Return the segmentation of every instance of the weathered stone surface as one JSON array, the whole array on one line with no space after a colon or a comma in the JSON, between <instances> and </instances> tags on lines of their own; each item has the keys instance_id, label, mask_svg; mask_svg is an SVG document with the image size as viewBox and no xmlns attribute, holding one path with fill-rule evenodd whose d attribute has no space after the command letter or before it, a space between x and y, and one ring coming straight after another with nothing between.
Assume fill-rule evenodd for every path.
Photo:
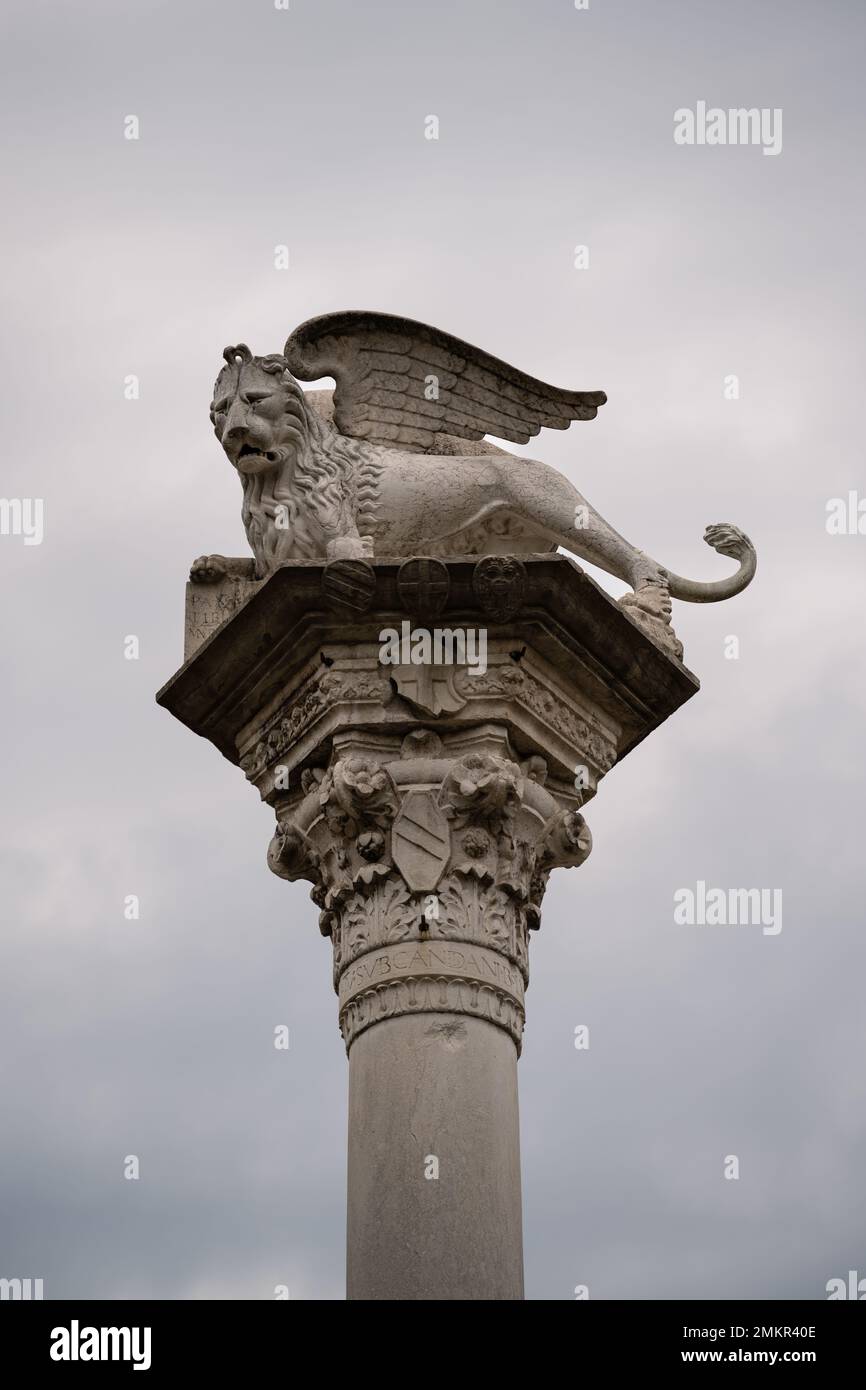
<instances>
[{"instance_id":1,"label":"weathered stone surface","mask_svg":"<svg viewBox=\"0 0 866 1390\"><path fill-rule=\"evenodd\" d=\"M456 698L448 707L422 707L401 678L401 668L381 664L381 632L418 604L418 582L431 576L398 560L366 562L368 611L336 612L326 579L336 562L287 566L275 572L160 694L160 701L239 764L277 815L267 863L280 877L310 881L322 932L332 940L335 988L368 957L395 971L340 1000L340 1025L348 1048L372 1024L438 1008L443 1013L473 1016L507 1032L519 1050L524 1024L523 994L465 968L465 952L495 953L508 977L528 980L528 933L539 926L545 885L552 867L583 863L592 843L580 811L611 767L698 688L693 677L645 634L574 563L556 556L485 566L487 578L479 584L479 564L472 559L443 561L435 599L443 625L484 628L488 663L484 672L467 667L434 667ZM430 969L400 973L391 951L433 951ZM408 668L432 679L429 665Z\"/></svg>"},{"instance_id":2,"label":"weathered stone surface","mask_svg":"<svg viewBox=\"0 0 866 1390\"><path fill-rule=\"evenodd\" d=\"M474 676L459 668L437 668L450 676L464 707L442 719L420 717L391 687L394 668L379 664L380 632L407 618L396 583L402 560L373 561L376 587L370 611L349 618L333 611L322 591L323 561L285 565L256 587L236 619L220 628L207 646L160 690L157 700L194 731L210 739L232 762L239 763L267 799L271 797L274 765L288 764L293 788L303 767L347 724L407 732L421 724L433 729L468 726L503 716L519 744L547 755L552 778L571 785L575 763L586 762L593 773L584 800L593 794L598 779L697 690L698 680L624 614L623 609L571 560L555 555L521 557L526 574L526 597L520 610L508 623L492 623L473 592L474 558L447 560L451 591L437 624L487 629L487 672Z\"/></svg>"},{"instance_id":3,"label":"weathered stone surface","mask_svg":"<svg viewBox=\"0 0 866 1390\"><path fill-rule=\"evenodd\" d=\"M399 947L388 947L366 954L344 972L340 984L340 1021L348 1050L360 1032L386 1019L419 1012L464 1015L480 1018L506 1030L519 1046L525 1018L521 972L491 948L422 942ZM343 999L344 984L348 978L353 986ZM388 972L385 978L375 978L378 971ZM361 971L364 984L359 984L357 971Z\"/></svg>"},{"instance_id":4,"label":"weathered stone surface","mask_svg":"<svg viewBox=\"0 0 866 1390\"><path fill-rule=\"evenodd\" d=\"M217 630L224 623L235 614L260 585L255 581L228 574L222 574L215 583L187 582L186 589L184 647L184 661L188 661L194 654Z\"/></svg>"},{"instance_id":5,"label":"weathered stone surface","mask_svg":"<svg viewBox=\"0 0 866 1390\"><path fill-rule=\"evenodd\" d=\"M523 1298L522 1216L516 1049L507 1031L476 1016L435 1011L387 1018L357 1035L349 1055L349 1126L347 1227L347 1295L352 1300L519 1300ZM427 1179L435 1160L439 1177Z\"/></svg>"}]
</instances>

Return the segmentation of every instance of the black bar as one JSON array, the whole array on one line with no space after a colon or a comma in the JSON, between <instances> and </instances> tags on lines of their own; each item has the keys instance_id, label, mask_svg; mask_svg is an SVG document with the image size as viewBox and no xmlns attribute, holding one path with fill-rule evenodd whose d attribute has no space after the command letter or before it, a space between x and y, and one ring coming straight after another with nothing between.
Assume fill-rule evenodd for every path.
<instances>
[{"instance_id":1,"label":"black bar","mask_svg":"<svg viewBox=\"0 0 866 1390\"><path fill-rule=\"evenodd\" d=\"M141 1363L141 1384L189 1371L223 1381L231 1374L272 1366L291 1380L308 1377L306 1352L325 1352L329 1375L333 1368L332 1353L342 1346L358 1348L355 1332L367 1343L385 1338L394 1375L400 1373L393 1355L404 1339L414 1341L432 1315L430 1354L447 1327L451 1336L463 1332L477 1344L478 1334L499 1328L503 1305L452 1305L445 1325L435 1313L407 1310L396 1320L391 1308L365 1308L362 1324L359 1305L299 1301L233 1302L18 1301L0 1304L0 1329L5 1365L15 1364L21 1373L49 1373L51 1377L135 1375L133 1357ZM554 1318L539 1301L507 1306L505 1333L533 1332L542 1318L545 1333L561 1334L571 1372L640 1369L650 1373L709 1365L774 1368L794 1364L825 1374L829 1370L863 1371L864 1310L831 1301L773 1302L576 1301ZM553 1351L551 1344L522 1343L528 1355L542 1355L545 1365ZM92 1351L126 1353L127 1360L81 1358ZM52 1359L52 1346L57 1354L79 1352L79 1360ZM118 1334L95 1337L88 1329L118 1329ZM327 1318L327 1338L322 1342L320 1321ZM494 1347L485 1341L485 1363ZM502 1350L515 1343L506 1335Z\"/></svg>"}]
</instances>

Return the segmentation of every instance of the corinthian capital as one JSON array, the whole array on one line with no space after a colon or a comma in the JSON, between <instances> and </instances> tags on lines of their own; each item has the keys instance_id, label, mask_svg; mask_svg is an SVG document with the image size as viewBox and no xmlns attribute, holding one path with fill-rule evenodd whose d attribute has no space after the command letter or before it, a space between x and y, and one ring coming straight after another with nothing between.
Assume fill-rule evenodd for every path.
<instances>
[{"instance_id":1,"label":"corinthian capital","mask_svg":"<svg viewBox=\"0 0 866 1390\"><path fill-rule=\"evenodd\" d=\"M523 989L528 979L528 931L539 924L541 903L551 867L580 865L590 852L591 838L582 815L563 807L546 785L546 764L537 753L520 762L511 753L505 731L487 724L470 739L463 734L454 744L420 728L371 752L345 747L334 754L325 773L302 777L302 799L281 812L268 855L269 866L282 877L311 879L322 932L332 940L335 987L342 993L341 1024L347 1043L381 1018L435 1007L442 1012L475 1012L506 1029L519 1046L523 1017ZM355 985L348 994L341 983L350 968Z\"/></svg>"}]
</instances>

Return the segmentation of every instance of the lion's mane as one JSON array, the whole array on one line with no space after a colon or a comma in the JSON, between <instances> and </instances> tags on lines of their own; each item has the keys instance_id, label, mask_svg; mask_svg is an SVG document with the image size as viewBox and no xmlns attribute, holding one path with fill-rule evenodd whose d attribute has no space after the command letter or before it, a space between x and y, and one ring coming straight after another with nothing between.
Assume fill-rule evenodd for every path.
<instances>
[{"instance_id":1,"label":"lion's mane","mask_svg":"<svg viewBox=\"0 0 866 1390\"><path fill-rule=\"evenodd\" d=\"M293 449L276 474L256 474L243 476L244 495L242 517L248 540L256 558L257 573L263 576L285 561L324 558L328 540L355 532L358 485L373 452L370 446L342 435L309 404L304 393L292 382L300 397L304 419L303 446ZM261 360L265 370L282 369L278 358L270 366L268 359Z\"/></svg>"}]
</instances>

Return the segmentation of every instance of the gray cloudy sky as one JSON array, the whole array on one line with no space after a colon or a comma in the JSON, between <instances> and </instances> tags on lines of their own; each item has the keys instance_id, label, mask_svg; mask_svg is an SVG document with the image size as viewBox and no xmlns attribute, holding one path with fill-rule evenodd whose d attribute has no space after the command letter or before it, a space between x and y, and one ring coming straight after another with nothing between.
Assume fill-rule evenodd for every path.
<instances>
[{"instance_id":1,"label":"gray cloudy sky","mask_svg":"<svg viewBox=\"0 0 866 1390\"><path fill-rule=\"evenodd\" d=\"M554 875L534 951L521 1079L527 1297L567 1300L585 1282L593 1298L821 1298L828 1278L866 1268L863 872L864 536L826 534L827 499L866 487L863 457L864 7L841 0L593 0L585 13L566 0L293 0L287 14L267 0L84 0L65 8L7 0L2 36L5 167L3 496L45 498L44 544L0 536L4 726L0 1276L44 1278L46 1297L267 1297L284 1282L295 1299L343 1297L346 1072L325 944L304 886L281 883L264 866L272 816L229 763L154 705L153 694L181 662L184 573L200 552L245 553L238 487L207 422L210 387L228 341L274 352L305 317L360 306L427 319L556 384L609 391L597 422L536 440L531 452L560 467L622 533L677 572L710 579L731 568L700 544L705 523L731 519L756 541L760 573L745 595L715 608L675 604L675 623L703 691L608 777L588 813L596 848L582 870ZM783 931L675 926L673 892L696 883L783 890ZM783 149L675 146L673 111L696 104L783 108ZM291 1026L291 1052L273 1050L274 1024ZM141 921L124 921L123 897L140 895ZM139 1155L141 1181L123 1180L123 1157ZM140 637L140 661L123 660L125 635ZM574 245L590 246L590 269L573 269ZM578 1023L590 1025L590 1051L571 1045ZM290 270L274 270L273 247L289 245ZM726 1154L740 1157L740 1181L723 1179ZM140 140L122 138L126 115L140 117ZM127 374L140 376L140 400L123 399ZM723 399L729 373L741 378L740 400ZM423 138L428 114L440 118L439 141Z\"/></svg>"}]
</instances>

